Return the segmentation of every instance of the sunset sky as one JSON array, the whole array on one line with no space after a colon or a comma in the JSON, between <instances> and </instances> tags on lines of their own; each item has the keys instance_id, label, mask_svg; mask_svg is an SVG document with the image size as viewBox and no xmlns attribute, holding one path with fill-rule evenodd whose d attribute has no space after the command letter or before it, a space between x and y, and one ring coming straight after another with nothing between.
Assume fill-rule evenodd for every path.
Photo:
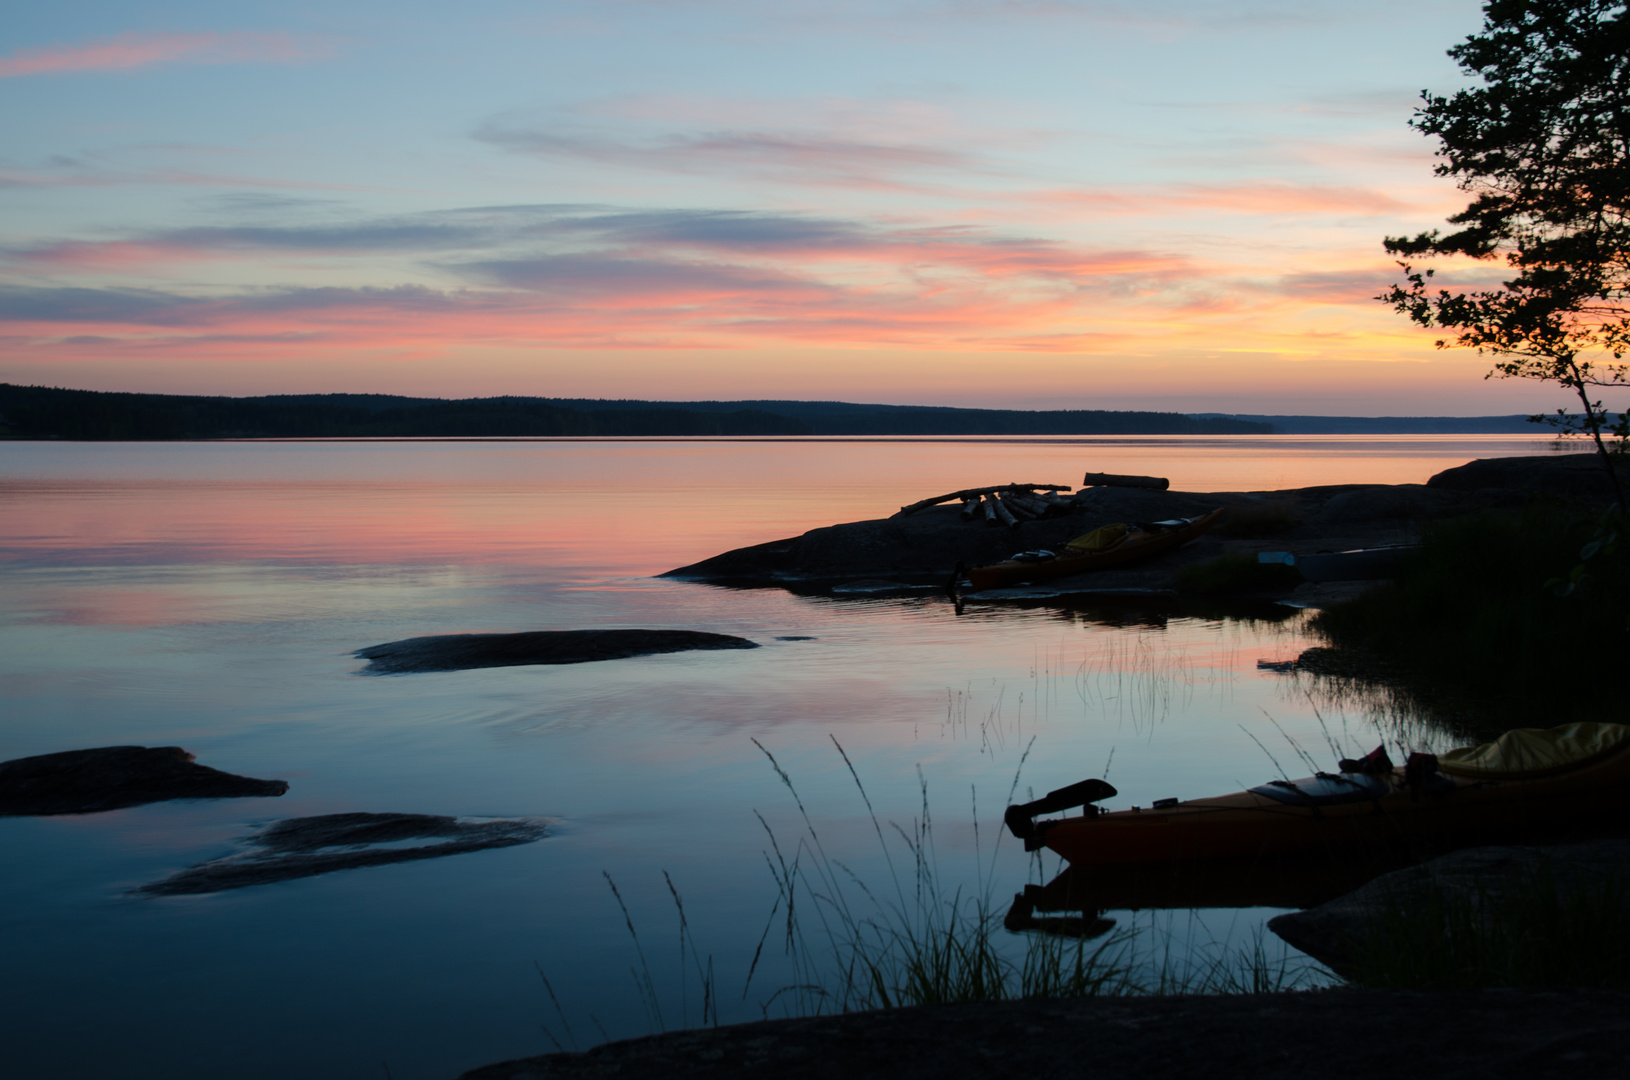
<instances>
[{"instance_id":1,"label":"sunset sky","mask_svg":"<svg viewBox=\"0 0 1630 1080\"><path fill-rule=\"evenodd\" d=\"M460 7L414 3L88 2L14 10L0 32L0 275L0 382L185 393L378 392L456 397L503 394L684 399L794 398L1038 408L1082 407L1357 414L1470 414L1548 410L1564 402L1537 385L1483 380L1485 358L1445 351L1373 298L1398 277L1380 238L1439 225L1466 197L1431 174L1433 144L1406 126L1419 92L1463 85L1446 51L1481 24L1473 0L1098 3L1073 0L489 0ZM1498 280L1497 268L1470 267L1449 280Z\"/></svg>"}]
</instances>

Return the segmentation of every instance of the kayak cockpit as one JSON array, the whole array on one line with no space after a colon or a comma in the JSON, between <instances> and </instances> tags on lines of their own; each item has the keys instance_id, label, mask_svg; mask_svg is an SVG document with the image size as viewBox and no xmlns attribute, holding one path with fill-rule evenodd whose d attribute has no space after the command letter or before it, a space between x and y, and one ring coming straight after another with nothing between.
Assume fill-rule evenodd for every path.
<instances>
[{"instance_id":1,"label":"kayak cockpit","mask_svg":"<svg viewBox=\"0 0 1630 1080\"><path fill-rule=\"evenodd\" d=\"M1276 780L1248 789L1251 793L1263 796L1285 804L1310 807L1378 799L1391 793L1392 785L1384 777L1357 772L1325 773L1321 772L1313 776L1292 780Z\"/></svg>"}]
</instances>

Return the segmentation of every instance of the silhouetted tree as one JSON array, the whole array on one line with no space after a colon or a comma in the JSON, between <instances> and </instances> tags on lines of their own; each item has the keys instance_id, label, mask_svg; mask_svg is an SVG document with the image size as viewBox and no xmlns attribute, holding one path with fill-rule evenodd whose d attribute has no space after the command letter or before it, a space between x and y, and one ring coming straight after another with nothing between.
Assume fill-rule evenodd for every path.
<instances>
[{"instance_id":1,"label":"silhouetted tree","mask_svg":"<svg viewBox=\"0 0 1630 1080\"><path fill-rule=\"evenodd\" d=\"M1630 434L1630 413L1614 415L1597 396L1604 388L1628 385L1624 355L1630 348L1630 224L1625 217L1630 190L1630 35L1625 0L1491 0L1484 7L1484 26L1448 53L1482 83L1445 97L1425 92L1410 126L1439 140L1437 175L1454 177L1473 198L1468 208L1448 219L1459 231L1386 239L1386 249L1399 257L1407 281L1379 297L1423 326L1442 328L1455 335L1437 345L1473 347L1496 357L1490 376L1531 378L1558 383L1577 397L1583 412L1535 418L1592 438L1624 506L1605 432L1621 453ZM1432 269L1418 269L1409 261L1425 256L1459 256L1504 261L1516 274L1498 290L1433 289Z\"/></svg>"}]
</instances>

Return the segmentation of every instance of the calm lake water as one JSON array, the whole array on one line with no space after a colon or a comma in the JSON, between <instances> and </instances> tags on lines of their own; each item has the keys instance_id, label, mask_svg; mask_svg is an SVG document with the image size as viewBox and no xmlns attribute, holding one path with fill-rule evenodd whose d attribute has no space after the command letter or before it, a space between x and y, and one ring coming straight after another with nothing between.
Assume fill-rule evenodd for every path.
<instances>
[{"instance_id":1,"label":"calm lake water","mask_svg":"<svg viewBox=\"0 0 1630 1080\"><path fill-rule=\"evenodd\" d=\"M803 831L799 811L754 739L787 770L829 855L878 888L889 880L876 833L833 740L847 751L881 820L911 828L927 785L938 871L949 885L988 891L997 905L1050 871L1008 839L993 851L1008 790L1041 792L1109 769L1121 805L1233 791L1298 767L1293 741L1326 760L1331 736L1347 751L1368 751L1382 736L1362 708L1315 701L1297 682L1256 669L1256 660L1294 657L1307 642L1299 614L1277 621L1187 617L1170 605L1005 608L975 604L959 619L942 597L832 600L655 580L652 575L720 551L838 521L883 516L907 502L960 487L1008 481L1074 483L1084 470L1166 474L1180 490L1250 490L1354 482L1413 482L1476 457L1547 451L1542 437L1219 438L0 444L0 760L104 744L182 745L219 770L290 781L285 797L166 803L88 816L1 819L0 927L6 960L0 998L11 1075L200 1078L450 1077L477 1064L554 1049L539 1023L561 1030L537 972L546 971L581 1046L652 1030L630 972L640 962L605 875L615 881L639 934L666 1024L696 1019L696 982L682 985L668 872L700 950L713 958L724 1021L755 1019L788 977L774 933L751 985L743 981L777 893L765 863L766 825L791 848ZM230 851L255 828L283 818L350 811L549 818L553 832L539 843L189 897L135 899L129 890ZM627 626L692 628L748 636L764 648L556 666L362 678L353 649L420 634ZM1249 942L1271 909L1111 916L1189 949Z\"/></svg>"}]
</instances>

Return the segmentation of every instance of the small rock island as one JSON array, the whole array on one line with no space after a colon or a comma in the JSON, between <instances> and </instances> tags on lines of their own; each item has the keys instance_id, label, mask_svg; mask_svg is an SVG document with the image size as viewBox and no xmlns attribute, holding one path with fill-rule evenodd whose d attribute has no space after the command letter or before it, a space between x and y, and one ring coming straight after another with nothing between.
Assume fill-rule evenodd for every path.
<instances>
[{"instance_id":1,"label":"small rock island","mask_svg":"<svg viewBox=\"0 0 1630 1080\"><path fill-rule=\"evenodd\" d=\"M998 529L965 519L958 505L934 505L913 513L817 528L804 534L736 549L666 572L665 577L739 587L779 587L802 593L846 592L845 584L864 579L874 592L887 583L903 589L946 584L957 567L993 564L1025 549L1054 549L1104 524L1198 516L1221 506L1229 510L1222 526L1183 547L1133 565L1048 582L1047 594L1173 592L1177 570L1233 553L1253 553L1270 547L1299 554L1394 545L1414 541L1421 522L1524 503L1538 496L1597 504L1611 498L1611 488L1595 454L1559 454L1477 460L1433 475L1424 485L1331 485L1272 491L1204 493L1093 485L1060 500L1065 512ZM1252 531L1249 521L1276 520L1271 537ZM993 598L1015 590L992 590Z\"/></svg>"}]
</instances>

